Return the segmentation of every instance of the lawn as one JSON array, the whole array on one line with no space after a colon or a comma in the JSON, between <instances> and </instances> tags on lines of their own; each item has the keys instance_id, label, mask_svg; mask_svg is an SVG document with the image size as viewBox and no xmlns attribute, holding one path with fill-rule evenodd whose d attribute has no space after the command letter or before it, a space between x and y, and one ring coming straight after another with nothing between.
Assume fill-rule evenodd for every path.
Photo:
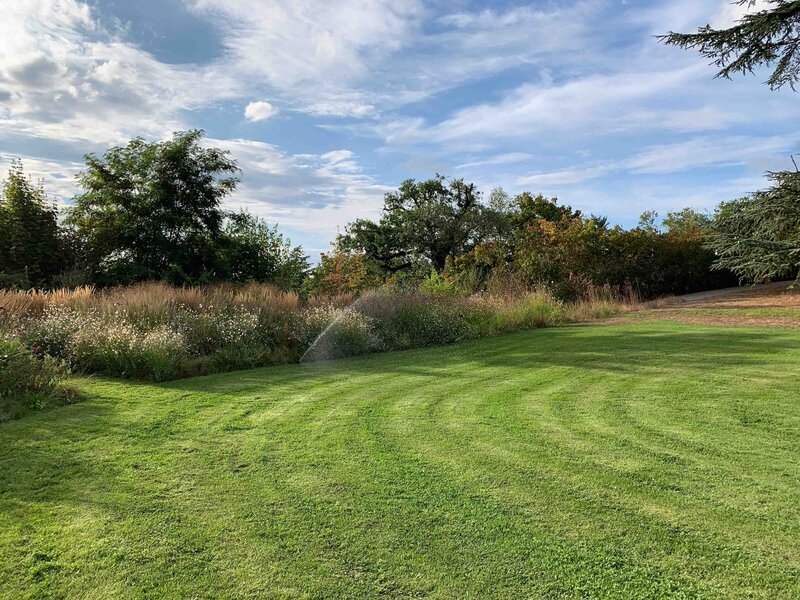
<instances>
[{"instance_id":1,"label":"lawn","mask_svg":"<svg viewBox=\"0 0 800 600\"><path fill-rule=\"evenodd\" d=\"M434 349L400 352L322 364L275 367L151 385L95 378L78 381L86 399L77 404L37 414L0 426L0 595L4 598L244 598L439 597L443 598L618 597L800 598L800 330L698 326L669 322L544 329Z\"/></svg>"}]
</instances>

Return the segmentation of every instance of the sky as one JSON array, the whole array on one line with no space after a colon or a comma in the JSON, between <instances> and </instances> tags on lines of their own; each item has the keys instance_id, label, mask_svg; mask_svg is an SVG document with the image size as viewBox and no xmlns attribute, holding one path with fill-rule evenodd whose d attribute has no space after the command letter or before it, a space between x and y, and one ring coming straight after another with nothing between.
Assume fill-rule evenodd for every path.
<instances>
[{"instance_id":1,"label":"sky","mask_svg":"<svg viewBox=\"0 0 800 600\"><path fill-rule=\"evenodd\" d=\"M722 28L735 22L746 10L725 0L534 0L529 2L460 0L136 0L2 0L3 18L0 22L0 174L16 156L60 203L69 204L85 153L100 153L137 135L156 141L180 130L203 128L209 144L229 150L242 169L240 188L225 202L229 208L242 207L269 220L316 259L348 221L379 216L384 195L408 178L423 179L439 173L472 181L487 195L493 187L557 196L561 202L625 226L634 226L643 210L672 211L688 206L702 210L765 186L764 171L791 168L790 154L800 151L800 95L790 90L769 91L766 71L728 81L713 78L716 70L696 53L663 46L653 36L670 30L689 31L705 23Z\"/></svg>"}]
</instances>

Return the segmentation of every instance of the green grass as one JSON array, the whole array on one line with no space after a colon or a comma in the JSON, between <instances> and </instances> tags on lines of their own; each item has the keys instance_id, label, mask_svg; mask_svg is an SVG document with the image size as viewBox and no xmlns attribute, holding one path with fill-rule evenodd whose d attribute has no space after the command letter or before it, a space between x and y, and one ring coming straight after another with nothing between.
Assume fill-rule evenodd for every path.
<instances>
[{"instance_id":1,"label":"green grass","mask_svg":"<svg viewBox=\"0 0 800 600\"><path fill-rule=\"evenodd\" d=\"M377 355L333 363L269 368L153 385L93 379L78 382L88 400L0 426L0 598L291 598L394 597L485 598L632 597L797 598L800 589L800 332L775 329L705 328L658 322L545 329L440 348Z\"/></svg>"}]
</instances>

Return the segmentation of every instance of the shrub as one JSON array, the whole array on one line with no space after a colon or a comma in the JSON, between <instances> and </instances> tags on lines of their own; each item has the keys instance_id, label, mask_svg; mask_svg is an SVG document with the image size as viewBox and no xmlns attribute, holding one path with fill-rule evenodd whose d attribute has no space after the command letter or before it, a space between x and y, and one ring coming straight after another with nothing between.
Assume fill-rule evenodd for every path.
<instances>
[{"instance_id":1,"label":"shrub","mask_svg":"<svg viewBox=\"0 0 800 600\"><path fill-rule=\"evenodd\" d=\"M409 293L385 293L378 292L365 296L358 310L376 321L376 329L385 349L398 349L429 346L452 343L479 336L480 308L471 305L463 299L441 297Z\"/></svg>"},{"instance_id":2,"label":"shrub","mask_svg":"<svg viewBox=\"0 0 800 600\"><path fill-rule=\"evenodd\" d=\"M33 408L44 408L59 403L63 403L69 400L70 394L61 384L68 373L66 366L55 358L47 356L42 360L37 359L19 340L0 336L0 421L5 421Z\"/></svg>"},{"instance_id":3,"label":"shrub","mask_svg":"<svg viewBox=\"0 0 800 600\"><path fill-rule=\"evenodd\" d=\"M159 381L183 376L295 360L299 355L297 342L293 335L293 324L299 312L299 296L262 284L232 285L224 284L201 288L174 288L161 283L149 283L97 292L90 287L75 291L0 293L0 316L13 312L14 318L8 320L5 330L15 329L29 348L38 356L54 356L68 361L76 370Z\"/></svg>"},{"instance_id":4,"label":"shrub","mask_svg":"<svg viewBox=\"0 0 800 600\"><path fill-rule=\"evenodd\" d=\"M62 358L67 358L68 352L67 348L72 338L82 329L86 327L89 321L86 316L69 308L61 306L52 306L45 309L40 319L32 320L25 327L22 338L27 347L38 357L50 356Z\"/></svg>"},{"instance_id":5,"label":"shrub","mask_svg":"<svg viewBox=\"0 0 800 600\"><path fill-rule=\"evenodd\" d=\"M241 308L234 308L223 311L203 313L187 310L176 317L175 322L176 326L185 336L189 352L194 355L211 355L219 349L246 346L251 347L269 337L268 332L261 331L259 313Z\"/></svg>"},{"instance_id":6,"label":"shrub","mask_svg":"<svg viewBox=\"0 0 800 600\"><path fill-rule=\"evenodd\" d=\"M560 323L565 320L565 305L546 292L540 291L529 293L517 298L509 297L505 299L490 296L482 301L491 305L491 313L493 317L490 330L485 335L537 328Z\"/></svg>"},{"instance_id":7,"label":"shrub","mask_svg":"<svg viewBox=\"0 0 800 600\"><path fill-rule=\"evenodd\" d=\"M420 291L424 294L443 296L459 296L459 289L456 284L433 271L427 279L423 280L419 287Z\"/></svg>"},{"instance_id":8,"label":"shrub","mask_svg":"<svg viewBox=\"0 0 800 600\"><path fill-rule=\"evenodd\" d=\"M354 310L344 310L335 318L311 344L303 357L303 360L315 361L322 360L328 360L363 354L381 349L381 340L375 333L375 320Z\"/></svg>"},{"instance_id":9,"label":"shrub","mask_svg":"<svg viewBox=\"0 0 800 600\"><path fill-rule=\"evenodd\" d=\"M182 363L187 359L186 343L181 333L164 326L145 332L139 331L131 325L123 321L109 324L100 319L85 320L84 326L71 338L67 347L66 356L72 366L83 372L96 372L118 376L155 381L171 379L181 370Z\"/></svg>"},{"instance_id":10,"label":"shrub","mask_svg":"<svg viewBox=\"0 0 800 600\"><path fill-rule=\"evenodd\" d=\"M325 331L327 327L343 314L346 309L336 307L332 305L321 305L306 309L293 320L292 327L292 334L293 338L301 348L306 349Z\"/></svg>"},{"instance_id":11,"label":"shrub","mask_svg":"<svg viewBox=\"0 0 800 600\"><path fill-rule=\"evenodd\" d=\"M53 357L64 361L75 371L158 381L222 371L298 361L305 354L306 360L330 359L370 352L440 345L511 331L618 314L625 306L612 287L583 286L580 302L566 304L544 291L524 291L512 277L505 280L505 293L485 293L468 297L453 294L453 285L438 277L430 277L429 294L393 287L365 293L358 300L349 295L310 298L302 309L296 295L258 284L242 286L220 285L203 288L174 288L161 284L145 284L96 292L92 287L74 291L0 293L0 305L14 316L3 323L6 331L16 336L39 358Z\"/></svg>"}]
</instances>

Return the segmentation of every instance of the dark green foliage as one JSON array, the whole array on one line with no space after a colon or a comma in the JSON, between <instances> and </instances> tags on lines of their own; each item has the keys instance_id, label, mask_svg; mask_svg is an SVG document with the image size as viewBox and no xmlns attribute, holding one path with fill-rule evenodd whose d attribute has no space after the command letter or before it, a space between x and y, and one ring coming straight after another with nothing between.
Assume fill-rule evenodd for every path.
<instances>
[{"instance_id":1,"label":"dark green foliage","mask_svg":"<svg viewBox=\"0 0 800 600\"><path fill-rule=\"evenodd\" d=\"M344 234L337 237L336 244L337 253L349 254L355 252L364 254L377 264L385 272L389 274L405 271L413 267L415 263L414 249L405 235L405 229L400 220L398 215L385 213L377 223L366 219L358 219L349 225Z\"/></svg>"},{"instance_id":2,"label":"dark green foliage","mask_svg":"<svg viewBox=\"0 0 800 600\"><path fill-rule=\"evenodd\" d=\"M476 323L483 311L479 308L446 297L415 294L391 294L379 293L368 296L359 306L359 311L373 321L384 348L393 350L453 343L480 336L481 332Z\"/></svg>"},{"instance_id":3,"label":"dark green foliage","mask_svg":"<svg viewBox=\"0 0 800 600\"><path fill-rule=\"evenodd\" d=\"M772 185L768 190L756 192L747 197L721 204L715 215L709 245L718 256L716 267L730 269L744 280L755 282L771 278L796 277L800 268L800 173L792 172L769 173Z\"/></svg>"},{"instance_id":4,"label":"dark green foliage","mask_svg":"<svg viewBox=\"0 0 800 600\"><path fill-rule=\"evenodd\" d=\"M581 211L573 210L570 206L558 204L558 198L547 198L541 194L535 196L529 192L523 192L514 198L508 208L511 223L517 231L522 230L532 223L541 220L552 222L564 222L582 217Z\"/></svg>"},{"instance_id":5,"label":"dark green foliage","mask_svg":"<svg viewBox=\"0 0 800 600\"><path fill-rule=\"evenodd\" d=\"M384 215L378 223L362 219L352 223L337 241L338 249L364 252L376 260L389 273L410 269L420 259L426 260L438 271L444 269L447 259L472 248L482 237L482 214L486 209L480 202L480 195L473 184L465 183L463 179L446 180L443 176L438 175L428 180L418 182L410 179L403 182L398 191L386 194L384 201Z\"/></svg>"},{"instance_id":6,"label":"dark green foliage","mask_svg":"<svg viewBox=\"0 0 800 600\"><path fill-rule=\"evenodd\" d=\"M639 228L628 231L609 227L606 217L585 215L551 198L524 192L512 199L501 189L492 190L488 206L480 203L471 186L457 181L453 198L470 197L454 206L469 206L462 218L453 218L454 213L442 209L443 203L435 199L446 192L443 178L438 177L425 183L406 182L397 193L386 195L386 211L380 223L361 220L352 224L337 243L351 253L382 265L393 282L398 282L395 272L400 271L417 287L451 293L481 291L491 287L491 281L515 281L516 292L503 283L504 293L517 293L533 286L545 286L561 299L574 300L599 287L610 286L619 292L635 292L645 297L687 293L736 283L727 271L710 272L714 254L704 247L710 225L709 217L690 209L669 213L664 221L665 233L660 232L655 211L644 212ZM441 246L431 243L438 228L442 228ZM433 260L433 255L445 260L444 269ZM449 215L438 220L428 215Z\"/></svg>"},{"instance_id":7,"label":"dark green foliage","mask_svg":"<svg viewBox=\"0 0 800 600\"><path fill-rule=\"evenodd\" d=\"M101 157L86 155L87 168L79 177L84 192L76 198L75 205L69 212L68 221L75 229L83 251L83 258L94 280L101 284L116 284L151 279L163 279L179 285L216 279L220 268L217 251L224 219L221 200L235 189L237 166L226 151L201 146L202 130L175 133L172 139L162 142L149 143L139 137L124 146L111 148Z\"/></svg>"},{"instance_id":8,"label":"dark green foliage","mask_svg":"<svg viewBox=\"0 0 800 600\"><path fill-rule=\"evenodd\" d=\"M697 49L703 56L712 60L714 65L720 68L717 77L729 78L736 73L751 73L758 67L763 65L775 67L767 82L773 90L788 84L793 90L800 77L800 0L767 0L770 9L747 15L729 29L717 30L708 25L699 28L696 34L671 33L659 37L664 43L689 49ZM755 0L737 0L736 4L750 7L756 4Z\"/></svg>"},{"instance_id":9,"label":"dark green foliage","mask_svg":"<svg viewBox=\"0 0 800 600\"><path fill-rule=\"evenodd\" d=\"M727 271L710 272L715 255L704 246L708 232L708 218L690 209L668 214L664 222L668 232L659 231L656 212L643 213L639 227L627 231L619 227L610 228L605 218L593 216L587 217L555 200L523 192L509 204L507 217L512 225L509 236L479 246L449 263L448 279L462 285L469 281L472 289L484 289L493 277L510 277L529 286L545 286L561 299L572 300L586 295L598 287L610 286L619 293L632 291L645 298L710 289L736 283Z\"/></svg>"},{"instance_id":10,"label":"dark green foliage","mask_svg":"<svg viewBox=\"0 0 800 600\"><path fill-rule=\"evenodd\" d=\"M221 201L236 188L236 164L227 152L201 145L203 131L195 130L175 134L169 141L150 143L138 137L125 146L109 149L102 158L86 156L87 168L80 178L84 193L78 196L67 218L82 247L82 258L94 282L101 285L118 285L144 280L164 280L174 284L184 285L223 280L237 282L271 282L287 289L300 289L308 265L307 258L274 228L247 212L229 213L222 209Z\"/></svg>"},{"instance_id":11,"label":"dark green foliage","mask_svg":"<svg viewBox=\"0 0 800 600\"><path fill-rule=\"evenodd\" d=\"M640 216L637 228L649 232L658 232L658 213L653 210L648 210L643 212Z\"/></svg>"},{"instance_id":12,"label":"dark green foliage","mask_svg":"<svg viewBox=\"0 0 800 600\"><path fill-rule=\"evenodd\" d=\"M277 226L270 227L265 221L244 211L229 215L223 228L220 249L221 276L226 280L237 282L270 282L284 289L299 290L302 284L305 274L309 267L308 257L304 255L301 247L292 247L291 242L278 232Z\"/></svg>"},{"instance_id":13,"label":"dark green foliage","mask_svg":"<svg viewBox=\"0 0 800 600\"><path fill-rule=\"evenodd\" d=\"M68 248L65 236L58 226L58 213L56 205L48 199L41 185L36 185L24 174L21 162L15 161L11 166L8 177L3 183L2 195L0 199L0 287L45 287L65 268Z\"/></svg>"},{"instance_id":14,"label":"dark green foliage","mask_svg":"<svg viewBox=\"0 0 800 600\"><path fill-rule=\"evenodd\" d=\"M796 277L800 268L800 173L787 171L767 174L773 182L771 189L756 192L747 197L720 204L708 233L708 217L685 214L675 224L664 222L672 230L677 227L705 231L705 239L718 258L713 268L733 271L743 281L759 281L772 278ZM762 65L775 66L767 82L773 90L788 84L793 90L800 77L800 0L766 0L772 8L744 16L735 26L725 30L715 30L707 25L694 34L678 34L673 32L660 38L668 44L697 49L721 68L717 76L729 78L733 73L747 73ZM751 7L756 4L755 0L738 0L735 4Z\"/></svg>"}]
</instances>

